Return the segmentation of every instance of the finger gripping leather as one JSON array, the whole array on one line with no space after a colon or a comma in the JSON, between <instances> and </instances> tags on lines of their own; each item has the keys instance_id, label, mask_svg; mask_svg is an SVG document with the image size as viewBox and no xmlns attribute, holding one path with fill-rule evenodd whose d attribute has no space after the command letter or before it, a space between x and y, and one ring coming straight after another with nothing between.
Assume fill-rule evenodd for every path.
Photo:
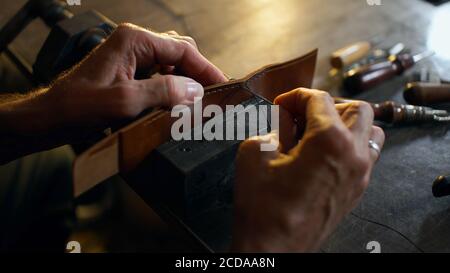
<instances>
[{"instance_id":1,"label":"finger gripping leather","mask_svg":"<svg viewBox=\"0 0 450 273\"><path fill-rule=\"evenodd\" d=\"M74 163L73 176L75 197L79 195L104 180L120 172L130 172L135 168L158 146L170 140L171 127L175 120L168 109L157 109L133 122L102 140L77 157ZM224 110L226 105L236 105L250 99L254 93L272 102L278 95L300 87L310 88L313 80L317 55L317 49L305 55L284 63L267 66L252 73L242 79L206 87L204 96L202 101L203 109L208 105L215 104L221 106Z\"/></svg>"}]
</instances>

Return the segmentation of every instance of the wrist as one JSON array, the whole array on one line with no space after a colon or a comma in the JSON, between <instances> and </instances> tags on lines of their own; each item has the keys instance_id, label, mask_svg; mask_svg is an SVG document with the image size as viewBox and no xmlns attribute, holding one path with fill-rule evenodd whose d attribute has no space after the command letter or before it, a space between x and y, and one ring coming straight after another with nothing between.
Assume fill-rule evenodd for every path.
<instances>
[{"instance_id":1,"label":"wrist","mask_svg":"<svg viewBox=\"0 0 450 273\"><path fill-rule=\"evenodd\" d=\"M13 100L8 101L0 104L0 117L1 131L7 133L12 133L24 135L33 135L47 132L58 126L58 113L46 94L48 89L44 88Z\"/></svg>"}]
</instances>

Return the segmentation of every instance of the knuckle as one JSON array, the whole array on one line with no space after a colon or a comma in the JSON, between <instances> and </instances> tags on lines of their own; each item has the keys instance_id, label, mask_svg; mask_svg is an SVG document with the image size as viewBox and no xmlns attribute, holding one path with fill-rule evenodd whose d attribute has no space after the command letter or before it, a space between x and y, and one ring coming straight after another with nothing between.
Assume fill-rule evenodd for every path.
<instances>
[{"instance_id":1,"label":"knuckle","mask_svg":"<svg viewBox=\"0 0 450 273\"><path fill-rule=\"evenodd\" d=\"M373 126L373 133L377 135L380 139L382 145L383 144L385 140L385 133L383 129L377 126Z\"/></svg>"},{"instance_id":2,"label":"knuckle","mask_svg":"<svg viewBox=\"0 0 450 273\"><path fill-rule=\"evenodd\" d=\"M165 86L166 92L172 92L173 89L174 91L175 79L173 75L165 75L163 78L163 85Z\"/></svg>"},{"instance_id":3,"label":"knuckle","mask_svg":"<svg viewBox=\"0 0 450 273\"><path fill-rule=\"evenodd\" d=\"M116 47L120 48L118 49L123 49L123 47L127 48L129 45L133 44L133 40L137 37L138 31L137 33L138 27L130 23L122 23L118 25L118 26L111 36L108 40L109 41Z\"/></svg>"},{"instance_id":4,"label":"knuckle","mask_svg":"<svg viewBox=\"0 0 450 273\"><path fill-rule=\"evenodd\" d=\"M173 106L183 99L184 95L177 91L175 80L176 82L175 76L171 75L167 75L163 77L163 88L165 92L163 92L163 102L171 106Z\"/></svg>"},{"instance_id":5,"label":"knuckle","mask_svg":"<svg viewBox=\"0 0 450 273\"><path fill-rule=\"evenodd\" d=\"M313 92L311 94L311 100L318 102L324 103L325 102L329 103L334 104L334 101L330 94L327 92L319 90L312 90L309 92Z\"/></svg>"},{"instance_id":6,"label":"knuckle","mask_svg":"<svg viewBox=\"0 0 450 273\"><path fill-rule=\"evenodd\" d=\"M130 23L123 23L119 24L114 33L115 35L120 36L128 36L130 33L131 32L135 30L135 25L134 25Z\"/></svg>"},{"instance_id":7,"label":"knuckle","mask_svg":"<svg viewBox=\"0 0 450 273\"><path fill-rule=\"evenodd\" d=\"M316 144L323 148L329 154L334 156L339 157L345 154L353 144L353 138L351 134L345 127L333 124L329 125L329 126L318 131L315 138Z\"/></svg>"},{"instance_id":8,"label":"knuckle","mask_svg":"<svg viewBox=\"0 0 450 273\"><path fill-rule=\"evenodd\" d=\"M182 44L183 48L190 49L196 49L194 44L193 44L186 40L179 40L180 41L178 42Z\"/></svg>"},{"instance_id":9,"label":"knuckle","mask_svg":"<svg viewBox=\"0 0 450 273\"><path fill-rule=\"evenodd\" d=\"M255 156L260 150L261 144L258 138L254 137L255 138L250 138L242 142L239 146L236 159L238 163L249 164L249 162L256 160Z\"/></svg>"},{"instance_id":10,"label":"knuckle","mask_svg":"<svg viewBox=\"0 0 450 273\"><path fill-rule=\"evenodd\" d=\"M369 103L361 101L356 101L358 102L352 102L350 105L350 111L360 115L361 114L365 114L370 115L373 119L374 112L373 114L373 109Z\"/></svg>"},{"instance_id":11,"label":"knuckle","mask_svg":"<svg viewBox=\"0 0 450 273\"><path fill-rule=\"evenodd\" d=\"M327 99L331 99L331 97L329 93L321 90L313 90L314 94L314 96L316 96L320 98Z\"/></svg>"},{"instance_id":12,"label":"knuckle","mask_svg":"<svg viewBox=\"0 0 450 273\"><path fill-rule=\"evenodd\" d=\"M123 84L121 84L116 87L114 91L117 102L117 105L115 110L118 116L125 118L133 117L140 113L138 113L139 108L135 106L135 93L130 86Z\"/></svg>"},{"instance_id":13,"label":"knuckle","mask_svg":"<svg viewBox=\"0 0 450 273\"><path fill-rule=\"evenodd\" d=\"M384 131L381 127L377 126L373 126L373 129L375 133L379 134L384 136Z\"/></svg>"},{"instance_id":14,"label":"knuckle","mask_svg":"<svg viewBox=\"0 0 450 273\"><path fill-rule=\"evenodd\" d=\"M320 99L327 99L332 100L332 99L331 95L327 92L322 90L312 89L308 89L302 88L299 90L302 90L304 92L309 92L313 98L314 97Z\"/></svg>"},{"instance_id":15,"label":"knuckle","mask_svg":"<svg viewBox=\"0 0 450 273\"><path fill-rule=\"evenodd\" d=\"M184 36L185 39L190 43L195 45L196 43L195 39L189 36Z\"/></svg>"},{"instance_id":16,"label":"knuckle","mask_svg":"<svg viewBox=\"0 0 450 273\"><path fill-rule=\"evenodd\" d=\"M244 141L240 144L238 154L245 154L256 149L259 149L260 145L260 142L255 138L251 138Z\"/></svg>"},{"instance_id":17,"label":"knuckle","mask_svg":"<svg viewBox=\"0 0 450 273\"><path fill-rule=\"evenodd\" d=\"M355 102L355 103L357 107L360 111L372 112L372 108L368 102L362 101L357 101L359 102Z\"/></svg>"}]
</instances>

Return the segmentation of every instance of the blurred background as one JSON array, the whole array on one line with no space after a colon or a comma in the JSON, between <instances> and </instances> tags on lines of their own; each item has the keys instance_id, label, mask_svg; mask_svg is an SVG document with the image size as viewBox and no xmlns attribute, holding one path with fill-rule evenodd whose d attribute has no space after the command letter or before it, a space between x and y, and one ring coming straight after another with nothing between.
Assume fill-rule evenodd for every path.
<instances>
[{"instance_id":1,"label":"blurred background","mask_svg":"<svg viewBox=\"0 0 450 273\"><path fill-rule=\"evenodd\" d=\"M72 12L80 13L94 8L116 22L130 22L158 31L176 30L180 34L192 36L197 42L202 53L231 77L238 78L253 70L270 63L284 61L295 57L313 48L319 48L320 56L315 86L321 86L329 68L328 56L336 49L357 41L377 39L380 44L403 42L416 47L428 46L434 49L439 57L450 58L448 46L449 38L447 27L450 22L450 5L435 6L423 0L381 0L381 5L369 5L367 0L313 0L214 0L210 1L194 0L81 0L81 6L72 6ZM32 63L49 30L41 21L37 20L21 34L14 45L23 56ZM2 25L27 1L21 0L13 1L1 0L2 11L0 15L0 24Z\"/></svg>"}]
</instances>

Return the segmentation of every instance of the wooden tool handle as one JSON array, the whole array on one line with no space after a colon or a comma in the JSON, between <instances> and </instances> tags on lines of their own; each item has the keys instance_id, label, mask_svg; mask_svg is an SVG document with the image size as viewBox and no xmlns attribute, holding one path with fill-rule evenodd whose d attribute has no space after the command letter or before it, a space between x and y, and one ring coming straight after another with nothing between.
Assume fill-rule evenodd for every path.
<instances>
[{"instance_id":1,"label":"wooden tool handle","mask_svg":"<svg viewBox=\"0 0 450 273\"><path fill-rule=\"evenodd\" d=\"M332 53L330 60L331 66L335 68L340 69L351 64L368 55L371 49L371 44L368 42L358 42L340 49Z\"/></svg>"},{"instance_id":2,"label":"wooden tool handle","mask_svg":"<svg viewBox=\"0 0 450 273\"><path fill-rule=\"evenodd\" d=\"M352 94L356 94L362 92L371 88L381 83L394 77L399 73L400 67L397 63L393 63L389 61L385 61L374 64L363 66L363 67L351 70L345 74L344 79L344 86L347 91Z\"/></svg>"},{"instance_id":3,"label":"wooden tool handle","mask_svg":"<svg viewBox=\"0 0 450 273\"><path fill-rule=\"evenodd\" d=\"M432 192L434 196L438 198L441 197L449 196L450 194L450 176L439 176L434 182L432 188Z\"/></svg>"},{"instance_id":4,"label":"wooden tool handle","mask_svg":"<svg viewBox=\"0 0 450 273\"><path fill-rule=\"evenodd\" d=\"M414 65L414 57L406 53L396 56L392 56L387 59L389 60L363 66L359 68L353 69L345 73L343 82L346 90L350 93L356 94L367 90L398 75L400 75L406 70L410 68Z\"/></svg>"},{"instance_id":5,"label":"wooden tool handle","mask_svg":"<svg viewBox=\"0 0 450 273\"><path fill-rule=\"evenodd\" d=\"M450 102L450 84L442 84L419 82L414 82L412 83L408 83L404 92L404 97L407 102L411 104L418 105L427 105L439 103L446 103Z\"/></svg>"}]
</instances>

